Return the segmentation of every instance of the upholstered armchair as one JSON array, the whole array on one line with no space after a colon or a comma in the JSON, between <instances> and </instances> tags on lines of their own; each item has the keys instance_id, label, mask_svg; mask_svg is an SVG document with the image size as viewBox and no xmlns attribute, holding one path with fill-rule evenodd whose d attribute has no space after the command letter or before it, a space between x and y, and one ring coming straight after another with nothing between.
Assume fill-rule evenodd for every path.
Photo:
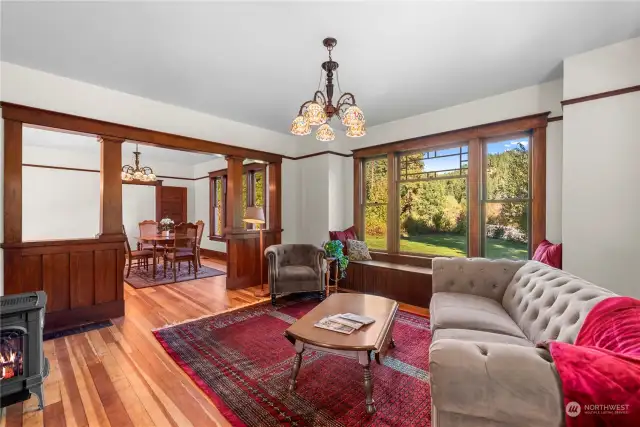
<instances>
[{"instance_id":1,"label":"upholstered armchair","mask_svg":"<svg viewBox=\"0 0 640 427\"><path fill-rule=\"evenodd\" d=\"M322 267L325 254L321 248L307 244L283 244L269 246L264 252L268 260L268 280L272 302L275 306L276 297L287 294L302 292L318 292L320 300L324 300L324 284Z\"/></svg>"}]
</instances>

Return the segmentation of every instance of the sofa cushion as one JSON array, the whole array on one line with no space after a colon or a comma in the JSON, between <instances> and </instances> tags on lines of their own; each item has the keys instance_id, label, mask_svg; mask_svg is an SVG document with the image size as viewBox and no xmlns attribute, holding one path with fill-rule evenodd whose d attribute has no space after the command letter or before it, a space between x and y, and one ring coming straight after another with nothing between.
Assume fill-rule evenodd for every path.
<instances>
[{"instance_id":1,"label":"sofa cushion","mask_svg":"<svg viewBox=\"0 0 640 427\"><path fill-rule=\"evenodd\" d=\"M311 267L303 266L297 266L292 265L288 266L284 266L279 268L279 275L278 279L282 281L310 281L317 280L318 276Z\"/></svg>"},{"instance_id":2,"label":"sofa cushion","mask_svg":"<svg viewBox=\"0 0 640 427\"><path fill-rule=\"evenodd\" d=\"M472 294L493 299L501 303L506 288L511 281L515 272L523 266L525 262L501 259L497 260L491 260L483 258L434 258L432 262L433 274L433 292L457 292L465 294Z\"/></svg>"},{"instance_id":3,"label":"sofa cushion","mask_svg":"<svg viewBox=\"0 0 640 427\"><path fill-rule=\"evenodd\" d=\"M466 329L438 329L433 334L432 343L441 339L454 339L464 341L468 341L480 343L500 343L532 347L533 343L526 339L509 335Z\"/></svg>"},{"instance_id":4,"label":"sofa cushion","mask_svg":"<svg viewBox=\"0 0 640 427\"><path fill-rule=\"evenodd\" d=\"M339 240L343 245L343 253L346 257L347 253L347 240L351 239L352 240L357 240L357 234L356 236L355 226L352 226L342 231L329 231L329 236L330 240Z\"/></svg>"},{"instance_id":5,"label":"sofa cushion","mask_svg":"<svg viewBox=\"0 0 640 427\"><path fill-rule=\"evenodd\" d=\"M431 344L429 355L430 382L433 406L439 411L460 415L453 424L445 424L449 426L478 426L559 427L564 425L564 406L562 402L562 393L558 377L549 354L546 350L529 347L496 343L477 343L458 340L442 339ZM443 425L444 420L439 420L438 425ZM475 419L473 423L466 423L471 419Z\"/></svg>"},{"instance_id":6,"label":"sofa cushion","mask_svg":"<svg viewBox=\"0 0 640 427\"><path fill-rule=\"evenodd\" d=\"M607 289L601 288L568 273L535 261L530 261L517 271L507 288L502 302L505 309L530 341L537 342L548 340L556 340L573 343L582 324L587 314L596 303L615 294Z\"/></svg>"},{"instance_id":7,"label":"sofa cushion","mask_svg":"<svg viewBox=\"0 0 640 427\"><path fill-rule=\"evenodd\" d=\"M534 253L533 260L539 261L552 267L562 269L562 244L554 244L549 241L545 239L538 246Z\"/></svg>"},{"instance_id":8,"label":"sofa cushion","mask_svg":"<svg viewBox=\"0 0 640 427\"><path fill-rule=\"evenodd\" d=\"M498 302L488 298L460 293L438 292L433 295L430 304L430 313L432 330L445 329L467 329L508 335L525 339L525 335Z\"/></svg>"}]
</instances>

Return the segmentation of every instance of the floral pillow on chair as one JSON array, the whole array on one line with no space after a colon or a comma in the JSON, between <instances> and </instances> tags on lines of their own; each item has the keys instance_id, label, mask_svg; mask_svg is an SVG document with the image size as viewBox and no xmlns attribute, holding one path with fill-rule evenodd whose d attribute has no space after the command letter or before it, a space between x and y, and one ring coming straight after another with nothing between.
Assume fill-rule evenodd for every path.
<instances>
[{"instance_id":1,"label":"floral pillow on chair","mask_svg":"<svg viewBox=\"0 0 640 427\"><path fill-rule=\"evenodd\" d=\"M361 261L372 260L371 256L368 249L367 244L363 241L347 239L347 247L348 257L350 261Z\"/></svg>"}]
</instances>

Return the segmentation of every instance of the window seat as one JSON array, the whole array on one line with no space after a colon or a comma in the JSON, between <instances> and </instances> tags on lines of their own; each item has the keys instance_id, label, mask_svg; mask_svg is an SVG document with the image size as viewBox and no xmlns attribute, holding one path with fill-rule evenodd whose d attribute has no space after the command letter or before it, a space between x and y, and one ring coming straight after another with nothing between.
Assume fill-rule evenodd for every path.
<instances>
[{"instance_id":1,"label":"window seat","mask_svg":"<svg viewBox=\"0 0 640 427\"><path fill-rule=\"evenodd\" d=\"M349 261L346 278L340 281L340 290L365 293L386 297L397 301L422 307L428 308L432 292L432 268L417 266L377 260L370 261Z\"/></svg>"}]
</instances>

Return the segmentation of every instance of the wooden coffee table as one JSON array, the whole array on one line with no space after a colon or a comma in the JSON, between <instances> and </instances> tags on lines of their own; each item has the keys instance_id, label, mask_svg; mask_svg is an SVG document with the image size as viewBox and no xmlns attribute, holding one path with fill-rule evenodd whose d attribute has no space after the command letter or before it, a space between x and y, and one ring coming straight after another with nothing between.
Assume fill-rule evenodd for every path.
<instances>
[{"instance_id":1,"label":"wooden coffee table","mask_svg":"<svg viewBox=\"0 0 640 427\"><path fill-rule=\"evenodd\" d=\"M289 383L289 392L294 390L302 359L302 353L306 349L339 355L357 360L364 370L364 383L366 410L367 414L373 414L376 410L373 398L373 380L370 368L370 363L373 358L380 364L388 348L395 346L392 336L393 326L398 306L397 302L386 298L372 295L343 293L332 295L290 326L285 332L285 336L295 346L296 354ZM363 327L349 335L314 327L317 321L327 316L346 312L367 316L375 319L374 323Z\"/></svg>"}]
</instances>

